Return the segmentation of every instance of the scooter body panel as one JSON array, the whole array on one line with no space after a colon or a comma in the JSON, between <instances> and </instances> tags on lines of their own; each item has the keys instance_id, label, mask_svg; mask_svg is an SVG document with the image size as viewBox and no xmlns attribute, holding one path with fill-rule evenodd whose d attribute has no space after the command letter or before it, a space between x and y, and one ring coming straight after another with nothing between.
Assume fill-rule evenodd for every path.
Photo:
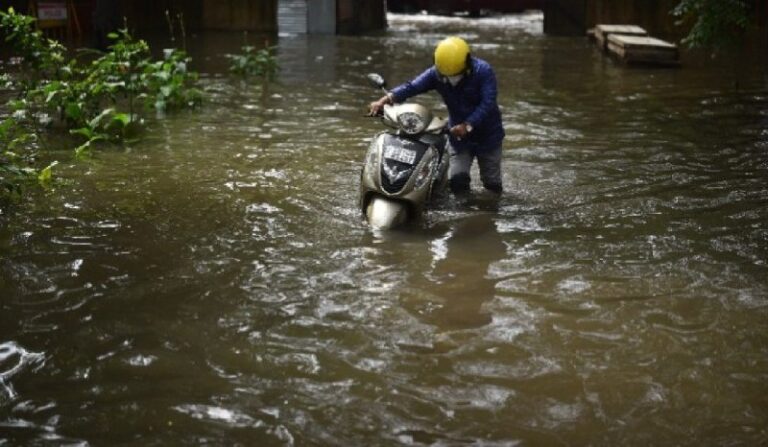
<instances>
[{"instance_id":1,"label":"scooter body panel","mask_svg":"<svg viewBox=\"0 0 768 447\"><path fill-rule=\"evenodd\" d=\"M369 146L361 176L360 201L359 205L368 222L373 226L384 229L391 228L421 217L428 202L435 192L446 186L449 160L445 146L445 137L441 135L427 135L431 138L419 138L401 135L396 132L383 132L376 135Z\"/></svg>"}]
</instances>

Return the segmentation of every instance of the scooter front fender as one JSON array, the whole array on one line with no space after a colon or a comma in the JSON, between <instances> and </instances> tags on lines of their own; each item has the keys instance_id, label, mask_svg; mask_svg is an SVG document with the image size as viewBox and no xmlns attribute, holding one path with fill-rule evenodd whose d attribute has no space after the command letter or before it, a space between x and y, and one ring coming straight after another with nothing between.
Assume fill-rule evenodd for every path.
<instances>
[{"instance_id":1,"label":"scooter front fender","mask_svg":"<svg viewBox=\"0 0 768 447\"><path fill-rule=\"evenodd\" d=\"M407 205L401 201L389 199L383 196L375 195L370 200L366 208L366 216L367 220L372 227L385 230L393 228L403 224L408 220L408 215L409 211Z\"/></svg>"}]
</instances>

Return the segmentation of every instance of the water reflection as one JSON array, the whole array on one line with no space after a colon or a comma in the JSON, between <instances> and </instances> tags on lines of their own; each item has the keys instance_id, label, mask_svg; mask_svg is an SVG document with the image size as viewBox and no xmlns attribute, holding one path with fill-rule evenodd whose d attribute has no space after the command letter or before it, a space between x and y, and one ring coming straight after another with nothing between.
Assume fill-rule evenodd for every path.
<instances>
[{"instance_id":1,"label":"water reflection","mask_svg":"<svg viewBox=\"0 0 768 447\"><path fill-rule=\"evenodd\" d=\"M279 37L277 45L277 59L280 71L279 76L280 82L286 85L304 85L308 83L318 88L323 84L334 83L337 79L336 70L338 66L337 55L338 37L326 35L291 35Z\"/></svg>"},{"instance_id":2,"label":"water reflection","mask_svg":"<svg viewBox=\"0 0 768 447\"><path fill-rule=\"evenodd\" d=\"M429 249L432 256L430 264L423 273L416 272L411 275L402 297L403 305L410 309L423 321L448 331L481 327L491 322L491 315L483 309L483 305L494 298L496 281L489 277L489 269L493 263L504 258L506 254L505 245L497 229L494 214L482 213L463 218L455 222L440 224L431 229L431 233L442 232L444 233L430 242Z\"/></svg>"}]
</instances>

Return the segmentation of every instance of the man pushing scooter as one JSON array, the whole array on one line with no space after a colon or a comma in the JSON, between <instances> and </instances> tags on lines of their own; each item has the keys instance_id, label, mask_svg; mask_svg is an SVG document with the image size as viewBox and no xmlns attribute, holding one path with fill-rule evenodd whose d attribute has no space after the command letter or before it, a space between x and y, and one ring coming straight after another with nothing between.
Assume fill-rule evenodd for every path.
<instances>
[{"instance_id":1,"label":"man pushing scooter","mask_svg":"<svg viewBox=\"0 0 768 447\"><path fill-rule=\"evenodd\" d=\"M449 184L453 194L460 195L470 191L470 170L473 160L477 158L482 184L488 190L498 194L502 192L501 158L502 142L505 134L497 101L497 84L494 72L489 63L471 55L469 46L462 38L448 37L437 45L434 55L434 65L412 80L393 89L386 95L370 104L370 115L377 115L386 104L400 103L413 96L434 90L440 94L449 111L450 141L450 158Z\"/></svg>"}]
</instances>

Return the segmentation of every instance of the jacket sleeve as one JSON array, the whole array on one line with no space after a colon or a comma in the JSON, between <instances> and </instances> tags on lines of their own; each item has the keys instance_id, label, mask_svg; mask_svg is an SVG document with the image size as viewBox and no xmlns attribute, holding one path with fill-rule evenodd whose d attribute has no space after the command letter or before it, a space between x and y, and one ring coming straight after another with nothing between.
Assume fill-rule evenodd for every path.
<instances>
[{"instance_id":1,"label":"jacket sleeve","mask_svg":"<svg viewBox=\"0 0 768 447\"><path fill-rule=\"evenodd\" d=\"M394 102L398 103L403 102L409 98L426 92L434 89L437 81L437 78L434 73L434 69L431 67L412 80L398 86L391 90Z\"/></svg>"},{"instance_id":2,"label":"jacket sleeve","mask_svg":"<svg viewBox=\"0 0 768 447\"><path fill-rule=\"evenodd\" d=\"M481 100L479 104L465 121L472 126L476 128L488 117L490 111L496 106L497 98L497 82L493 70L489 69L482 72L481 93Z\"/></svg>"}]
</instances>

